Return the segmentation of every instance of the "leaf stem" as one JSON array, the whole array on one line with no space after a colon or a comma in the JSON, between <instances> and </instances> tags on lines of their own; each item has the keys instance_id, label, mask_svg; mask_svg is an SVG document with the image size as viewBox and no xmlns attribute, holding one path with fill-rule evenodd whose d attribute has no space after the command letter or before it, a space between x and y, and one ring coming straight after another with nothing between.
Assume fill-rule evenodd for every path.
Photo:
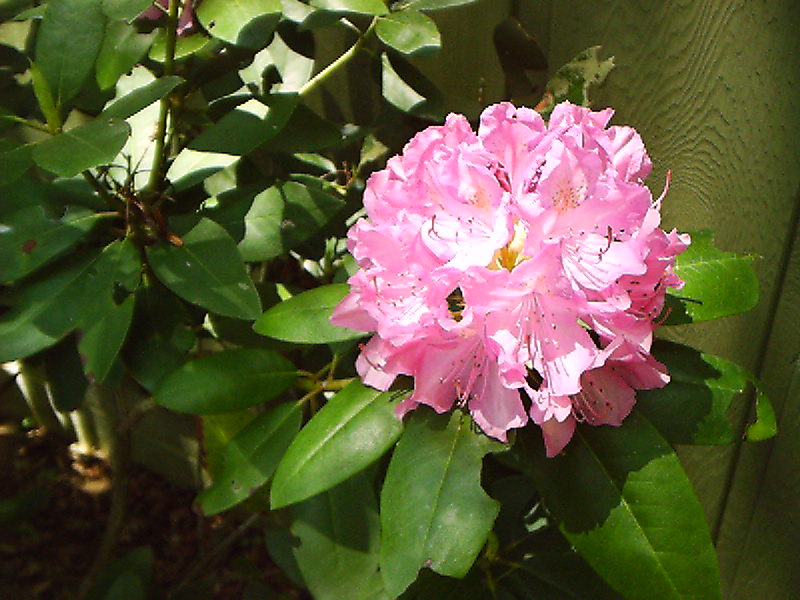
<instances>
[{"instance_id":1,"label":"leaf stem","mask_svg":"<svg viewBox=\"0 0 800 600\"><path fill-rule=\"evenodd\" d=\"M307 96L317 88L335 72L350 61L358 52L372 33L377 23L377 17L374 17L367 29L360 36L353 45L338 58L309 80L306 84L302 86L298 93L300 97Z\"/></svg>"},{"instance_id":2,"label":"leaf stem","mask_svg":"<svg viewBox=\"0 0 800 600\"><path fill-rule=\"evenodd\" d=\"M167 156L165 155L166 143L167 124L171 102L169 93L160 100L159 113L156 132L154 138L155 146L151 171L146 190L153 192L159 192ZM163 74L166 78L174 73L174 62L177 34L178 12L180 0L169 0L166 28L166 41Z\"/></svg>"}]
</instances>

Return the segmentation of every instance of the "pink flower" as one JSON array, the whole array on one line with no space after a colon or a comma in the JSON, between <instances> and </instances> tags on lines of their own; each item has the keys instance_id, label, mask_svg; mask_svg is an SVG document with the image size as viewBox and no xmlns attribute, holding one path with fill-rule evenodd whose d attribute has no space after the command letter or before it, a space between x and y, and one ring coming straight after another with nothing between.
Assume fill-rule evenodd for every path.
<instances>
[{"instance_id":1,"label":"pink flower","mask_svg":"<svg viewBox=\"0 0 800 600\"><path fill-rule=\"evenodd\" d=\"M608 126L612 110L596 112L566 103L556 106L547 125L535 111L502 103L484 110L477 135L463 116L451 114L443 125L421 131L368 182L363 200L368 218L359 220L348 233L348 246L361 269L349 279L351 290L331 317L335 324L376 333L357 359L357 369L365 383L385 391L399 374L414 377L414 392L398 406L399 417L423 403L440 412L463 406L486 433L505 442L508 429L522 427L529 419L541 427L549 457L565 448L578 421L594 425L620 425L635 403L635 390L663 386L670 380L665 369L648 354L667 288L683 285L672 269L675 258L690 242L688 236L659 230L661 197L654 202L643 181L652 167L641 140L633 128Z\"/></svg>"}]
</instances>

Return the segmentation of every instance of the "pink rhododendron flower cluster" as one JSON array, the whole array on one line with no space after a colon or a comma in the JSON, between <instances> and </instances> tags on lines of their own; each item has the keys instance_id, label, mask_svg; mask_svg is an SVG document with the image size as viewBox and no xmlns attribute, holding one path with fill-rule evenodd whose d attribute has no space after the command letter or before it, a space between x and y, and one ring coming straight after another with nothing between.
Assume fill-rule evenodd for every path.
<instances>
[{"instance_id":1,"label":"pink rhododendron flower cluster","mask_svg":"<svg viewBox=\"0 0 800 600\"><path fill-rule=\"evenodd\" d=\"M334 324L377 333L362 349L356 368L366 384L386 391L399 373L414 377L414 393L398 406L399 416L423 403L441 412L463 405L486 433L505 442L508 429L522 427L530 419L542 428L549 457L561 451L573 434L576 423L620 425L635 404L634 390L664 386L669 379L666 369L651 356L652 333L664 304L665 289L683 285L673 271L674 258L690 244L689 236L660 230L660 204L642 183L652 167L639 134L630 127L608 126L613 110L595 111L565 103L556 106L547 125L536 111L503 103L484 110L477 136L464 116L451 114L444 125L425 128L368 181L363 201L368 215L350 229L348 245L360 268L350 279L351 290L331 317Z\"/></svg>"}]
</instances>

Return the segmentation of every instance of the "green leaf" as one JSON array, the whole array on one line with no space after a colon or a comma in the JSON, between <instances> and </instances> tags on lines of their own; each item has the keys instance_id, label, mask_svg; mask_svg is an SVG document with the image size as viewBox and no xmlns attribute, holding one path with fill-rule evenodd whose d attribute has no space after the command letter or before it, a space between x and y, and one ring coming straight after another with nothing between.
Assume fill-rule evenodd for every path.
<instances>
[{"instance_id":1,"label":"green leaf","mask_svg":"<svg viewBox=\"0 0 800 600\"><path fill-rule=\"evenodd\" d=\"M582 106L590 106L589 93L590 86L601 84L614 66L613 57L604 60L600 59L601 46L595 46L582 51L553 75L546 85L544 98L536 108L547 119L556 104L566 101Z\"/></svg>"},{"instance_id":2,"label":"green leaf","mask_svg":"<svg viewBox=\"0 0 800 600\"><path fill-rule=\"evenodd\" d=\"M386 452L394 443L402 431L402 423L394 413L394 407L400 395L369 388L354 380L331 399L306 425L292 443L277 469L271 492L271 505L274 509L303 500L330 488L365 468Z\"/></svg>"},{"instance_id":3,"label":"green leaf","mask_svg":"<svg viewBox=\"0 0 800 600\"><path fill-rule=\"evenodd\" d=\"M83 373L83 367L78 352L75 336L69 336L44 352L44 364L48 390L48 394L55 409L60 412L67 413L77 409L82 405L88 385L88 381Z\"/></svg>"},{"instance_id":4,"label":"green leaf","mask_svg":"<svg viewBox=\"0 0 800 600\"><path fill-rule=\"evenodd\" d=\"M376 26L376 33L383 43L402 53L412 55L431 55L441 48L441 37L435 22L420 12L413 10L406 10L399 12L395 12L378 19Z\"/></svg>"},{"instance_id":5,"label":"green leaf","mask_svg":"<svg viewBox=\"0 0 800 600\"><path fill-rule=\"evenodd\" d=\"M750 377L743 368L722 358L703 353L686 346L659 340L653 345L653 355L667 367L671 380L665 388L637 391L637 403L641 411L671 444L726 444L735 441L736 437L727 416L732 400L745 389Z\"/></svg>"},{"instance_id":6,"label":"green leaf","mask_svg":"<svg viewBox=\"0 0 800 600\"><path fill-rule=\"evenodd\" d=\"M53 132L58 130L62 124L58 108L55 103L53 93L47 80L35 62L31 60L30 69L34 92L38 103L43 115L44 115L50 131Z\"/></svg>"},{"instance_id":7,"label":"green leaf","mask_svg":"<svg viewBox=\"0 0 800 600\"><path fill-rule=\"evenodd\" d=\"M179 36L176 41L175 51L174 60L179 60L204 51L210 51L219 46L219 42L203 32L199 32L186 36ZM155 38L150 49L149 56L152 60L163 63L166 57L166 28L158 28Z\"/></svg>"},{"instance_id":8,"label":"green leaf","mask_svg":"<svg viewBox=\"0 0 800 600\"><path fill-rule=\"evenodd\" d=\"M147 257L158 279L176 294L213 312L226 316L243 319L255 319L261 311L261 303L254 285L238 252L235 243L221 226L206 218L201 218L195 227L184 236L182 246L177 246L164 242L147 248Z\"/></svg>"},{"instance_id":9,"label":"green leaf","mask_svg":"<svg viewBox=\"0 0 800 600\"><path fill-rule=\"evenodd\" d=\"M86 596L86 600L106 600L111 589L117 586L119 581L124 581L126 575L133 575L147 589L151 582L154 562L153 551L148 547L140 547L133 550L103 570Z\"/></svg>"},{"instance_id":10,"label":"green leaf","mask_svg":"<svg viewBox=\"0 0 800 600\"><path fill-rule=\"evenodd\" d=\"M121 97L117 98L104 109L100 116L113 119L126 119L146 108L169 93L184 81L181 77L169 76L159 78L128 93Z\"/></svg>"},{"instance_id":11,"label":"green leaf","mask_svg":"<svg viewBox=\"0 0 800 600\"><path fill-rule=\"evenodd\" d=\"M151 393L163 378L183 364L188 359L188 353L195 343L196 337L191 325L188 313L180 300L157 281L150 280L136 292L133 322L128 338L122 352L123 360L134 379Z\"/></svg>"},{"instance_id":12,"label":"green leaf","mask_svg":"<svg viewBox=\"0 0 800 600\"><path fill-rule=\"evenodd\" d=\"M79 92L85 81L94 69L95 60L103 39L105 27L105 19L101 9L102 0L50 0L37 34L35 54L36 61L52 92L55 105L61 107Z\"/></svg>"},{"instance_id":13,"label":"green leaf","mask_svg":"<svg viewBox=\"0 0 800 600\"><path fill-rule=\"evenodd\" d=\"M746 430L746 440L753 442L762 441L774 437L777 433L777 425L775 413L769 398L759 389L756 396L756 421L750 424Z\"/></svg>"},{"instance_id":14,"label":"green leaf","mask_svg":"<svg viewBox=\"0 0 800 600\"><path fill-rule=\"evenodd\" d=\"M365 600L372 597L377 576L380 527L375 496L367 476L362 473L345 481L336 487L293 508L293 520L291 531L300 541L294 549L294 555L305 582L316 600Z\"/></svg>"},{"instance_id":15,"label":"green leaf","mask_svg":"<svg viewBox=\"0 0 800 600\"><path fill-rule=\"evenodd\" d=\"M155 35L155 31L147 34L141 33L134 27L122 21L109 21L106 26L105 36L96 60L96 77L97 83L101 90L111 88L118 81L119 77L131 70L147 52Z\"/></svg>"},{"instance_id":16,"label":"green leaf","mask_svg":"<svg viewBox=\"0 0 800 600\"><path fill-rule=\"evenodd\" d=\"M409 421L390 462L381 495L380 505L382 537L380 564L387 591L393 598L401 593L416 577L421 567L428 567L439 574L462 578L469 570L487 538L499 509L499 504L486 495L479 484L483 455L503 447L477 431L469 418L459 411L448 414L437 415L425 409L417 409Z\"/></svg>"},{"instance_id":17,"label":"green leaf","mask_svg":"<svg viewBox=\"0 0 800 600\"><path fill-rule=\"evenodd\" d=\"M610 585L630 600L659 598L664 600L717 599L721 597L717 559L703 510L674 451L638 410L634 409L620 428L579 426L567 448L555 458L546 458L540 441L532 441L526 432L519 435L513 456L519 468L533 476L543 500L571 544Z\"/></svg>"},{"instance_id":18,"label":"green leaf","mask_svg":"<svg viewBox=\"0 0 800 600\"><path fill-rule=\"evenodd\" d=\"M52 137L39 143L33 150L33 157L38 165L62 177L71 177L85 170L99 165L111 163L124 145L130 133L130 126L123 120L104 118L99 118L93 121Z\"/></svg>"},{"instance_id":19,"label":"green leaf","mask_svg":"<svg viewBox=\"0 0 800 600\"><path fill-rule=\"evenodd\" d=\"M335 214L343 207L343 201L328 193L294 182L288 182L271 187L255 196L249 209L244 217L245 233L238 246L244 260L253 262L267 260L283 254L312 237Z\"/></svg>"},{"instance_id":20,"label":"green leaf","mask_svg":"<svg viewBox=\"0 0 800 600\"><path fill-rule=\"evenodd\" d=\"M223 351L191 360L167 376L160 382L153 395L156 402L174 411L192 414L213 414L235 411L265 402L279 395L291 387L297 376L297 370L290 362L277 353L268 350L239 348Z\"/></svg>"},{"instance_id":21,"label":"green leaf","mask_svg":"<svg viewBox=\"0 0 800 600\"><path fill-rule=\"evenodd\" d=\"M91 211L78 207L70 207L61 218L51 218L48 210L43 205L30 205L6 215L0 215L0 256L4 257L0 265L0 281L11 281L27 275L70 249L89 232L101 217Z\"/></svg>"},{"instance_id":22,"label":"green leaf","mask_svg":"<svg viewBox=\"0 0 800 600\"><path fill-rule=\"evenodd\" d=\"M302 413L300 405L293 403L284 403L257 417L236 435L225 448L223 454L223 470L214 480L213 484L201 493L197 500L205 515L213 515L228 509L245 500L257 489L269 480L287 448L300 427Z\"/></svg>"},{"instance_id":23,"label":"green leaf","mask_svg":"<svg viewBox=\"0 0 800 600\"><path fill-rule=\"evenodd\" d=\"M210 476L212 481L216 481L222 473L224 465L223 451L237 434L258 415L253 409L247 408L239 411L201 416L202 430L203 450L205 466Z\"/></svg>"},{"instance_id":24,"label":"green leaf","mask_svg":"<svg viewBox=\"0 0 800 600\"><path fill-rule=\"evenodd\" d=\"M118 20L132 20L154 4L154 0L102 0L102 11L108 18Z\"/></svg>"},{"instance_id":25,"label":"green leaf","mask_svg":"<svg viewBox=\"0 0 800 600\"><path fill-rule=\"evenodd\" d=\"M399 56L391 57L385 53L381 55L382 69L382 93L385 100L399 110L421 118L439 121L444 119L441 94L429 80L411 64L403 60Z\"/></svg>"},{"instance_id":26,"label":"green leaf","mask_svg":"<svg viewBox=\"0 0 800 600\"><path fill-rule=\"evenodd\" d=\"M332 12L339 12L348 14L383 15L388 12L386 6L382 0L311 0L310 5L319 9Z\"/></svg>"},{"instance_id":27,"label":"green leaf","mask_svg":"<svg viewBox=\"0 0 800 600\"><path fill-rule=\"evenodd\" d=\"M139 285L141 266L139 253L130 238L123 241L117 240L106 247L98 258L86 271L82 307L83 317L79 328L82 334L78 348L84 360L84 371L88 377L100 383L104 382L116 360L125 339L133 317L134 307L134 292Z\"/></svg>"},{"instance_id":28,"label":"green leaf","mask_svg":"<svg viewBox=\"0 0 800 600\"><path fill-rule=\"evenodd\" d=\"M196 9L197 17L210 34L229 43L254 48L262 47L273 31L281 16L281 0L204 0Z\"/></svg>"},{"instance_id":29,"label":"green leaf","mask_svg":"<svg viewBox=\"0 0 800 600\"><path fill-rule=\"evenodd\" d=\"M410 8L418 10L440 10L446 8L477 2L479 0L402 0L393 5L393 10L402 10Z\"/></svg>"},{"instance_id":30,"label":"green leaf","mask_svg":"<svg viewBox=\"0 0 800 600\"><path fill-rule=\"evenodd\" d=\"M0 153L0 163L4 166L0 173L0 186L4 186L17 180L27 172L33 164L32 152L35 144L17 145L14 144L11 148L4 148Z\"/></svg>"},{"instance_id":31,"label":"green leaf","mask_svg":"<svg viewBox=\"0 0 800 600\"><path fill-rule=\"evenodd\" d=\"M712 243L712 233L707 229L691 234L692 244L676 258L675 273L685 281L683 289L670 291L669 296L673 301L668 304L672 309L665 324L677 324L710 320L747 311L753 308L758 302L758 281L752 268L752 257L738 255L718 250Z\"/></svg>"},{"instance_id":32,"label":"green leaf","mask_svg":"<svg viewBox=\"0 0 800 600\"><path fill-rule=\"evenodd\" d=\"M330 284L303 292L272 307L259 317L254 325L254 330L258 333L288 342L314 344L341 341L363 337L366 333L332 325L329 320L333 310L349 291L347 284Z\"/></svg>"},{"instance_id":33,"label":"green leaf","mask_svg":"<svg viewBox=\"0 0 800 600\"><path fill-rule=\"evenodd\" d=\"M580 556L574 552L540 552L527 553L516 563L520 568L511 575L511 580L505 580L501 585L529 594L533 593L532 598L563 598L567 600L618 600L619 596L601 579L597 576ZM542 587L549 591L544 593Z\"/></svg>"},{"instance_id":34,"label":"green leaf","mask_svg":"<svg viewBox=\"0 0 800 600\"><path fill-rule=\"evenodd\" d=\"M201 182L208 177L217 172L231 166L239 161L240 157L232 154L195 151L189 148L183 148L168 169L167 176L177 191L185 190Z\"/></svg>"},{"instance_id":35,"label":"green leaf","mask_svg":"<svg viewBox=\"0 0 800 600\"><path fill-rule=\"evenodd\" d=\"M92 258L82 257L50 269L15 289L10 299L11 308L0 317L0 363L26 357L54 344L65 335L76 327L82 314L80 302L82 290L82 277L87 266L92 263Z\"/></svg>"},{"instance_id":36,"label":"green leaf","mask_svg":"<svg viewBox=\"0 0 800 600\"><path fill-rule=\"evenodd\" d=\"M335 147L341 144L345 139L341 128L332 122L322 118L310 109L303 105L298 105L294 111L283 129L276 135L266 141L262 148L266 150L278 153L291 154L301 152L315 152Z\"/></svg>"}]
</instances>

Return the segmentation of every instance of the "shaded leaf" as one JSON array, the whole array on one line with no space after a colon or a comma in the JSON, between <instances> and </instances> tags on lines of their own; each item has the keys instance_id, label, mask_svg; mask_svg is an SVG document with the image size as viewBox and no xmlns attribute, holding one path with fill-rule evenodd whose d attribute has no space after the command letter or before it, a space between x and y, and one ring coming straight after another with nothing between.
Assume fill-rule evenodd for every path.
<instances>
[{"instance_id":1,"label":"shaded leaf","mask_svg":"<svg viewBox=\"0 0 800 600\"><path fill-rule=\"evenodd\" d=\"M222 472L224 464L222 455L225 448L236 435L258 415L252 408L231 412L201 416L204 462L207 470L213 481L217 480Z\"/></svg>"},{"instance_id":2,"label":"shaded leaf","mask_svg":"<svg viewBox=\"0 0 800 600\"><path fill-rule=\"evenodd\" d=\"M106 26L104 38L96 60L96 80L99 87L104 90L112 87L116 83L120 76L131 70L147 52L156 33L141 33L134 27L122 21L109 21Z\"/></svg>"},{"instance_id":3,"label":"shaded leaf","mask_svg":"<svg viewBox=\"0 0 800 600\"><path fill-rule=\"evenodd\" d=\"M382 15L388 12L383 0L311 0L310 5L318 9L335 12L370 15Z\"/></svg>"},{"instance_id":4,"label":"shaded leaf","mask_svg":"<svg viewBox=\"0 0 800 600\"><path fill-rule=\"evenodd\" d=\"M712 233L707 230L692 233L692 243L685 251L676 257L675 272L686 282L681 290L671 290L667 298L673 300L668 304L672 309L665 322L667 324L677 324L709 320L748 311L758 303L758 281L752 268L752 257L739 255L721 251L713 245Z\"/></svg>"},{"instance_id":5,"label":"shaded leaf","mask_svg":"<svg viewBox=\"0 0 800 600\"><path fill-rule=\"evenodd\" d=\"M428 55L436 52L441 46L441 38L435 22L420 12L413 10L403 10L405 11L391 13L378 19L375 30L378 37L388 46L402 53L412 55Z\"/></svg>"},{"instance_id":6,"label":"shaded leaf","mask_svg":"<svg viewBox=\"0 0 800 600\"><path fill-rule=\"evenodd\" d=\"M83 373L83 367L78 352L75 336L69 336L44 352L44 364L48 390L48 394L55 409L60 412L65 413L75 410L81 406L88 386L88 382Z\"/></svg>"},{"instance_id":7,"label":"shaded leaf","mask_svg":"<svg viewBox=\"0 0 800 600\"><path fill-rule=\"evenodd\" d=\"M3 149L0 153L0 163L4 166L0 172L0 187L13 182L20 178L34 163L32 155L34 144L27 144L25 145L14 145L14 147Z\"/></svg>"},{"instance_id":8,"label":"shaded leaf","mask_svg":"<svg viewBox=\"0 0 800 600\"><path fill-rule=\"evenodd\" d=\"M380 499L381 529L381 570L387 591L394 597L407 588L422 567L427 567L440 574L462 578L469 570L487 538L499 509L499 503L488 497L479 484L483 455L501 449L502 445L475 431L469 418L459 411L438 415L424 409L417 409L407 424L389 465Z\"/></svg>"},{"instance_id":9,"label":"shaded leaf","mask_svg":"<svg viewBox=\"0 0 800 600\"><path fill-rule=\"evenodd\" d=\"M61 125L61 117L50 85L42 72L36 62L31 61L30 68L34 92L36 98L43 115L44 115L50 131L55 132Z\"/></svg>"},{"instance_id":10,"label":"shaded leaf","mask_svg":"<svg viewBox=\"0 0 800 600\"><path fill-rule=\"evenodd\" d=\"M0 265L0 281L11 281L27 275L70 249L90 231L101 217L95 213L79 207L70 207L61 218L51 218L48 210L43 205L33 204L5 215L0 215L0 256L4 257Z\"/></svg>"},{"instance_id":11,"label":"shaded leaf","mask_svg":"<svg viewBox=\"0 0 800 600\"><path fill-rule=\"evenodd\" d=\"M182 78L175 76L169 76L156 79L117 98L104 109L100 116L115 119L127 119L157 101L170 92L183 82Z\"/></svg>"},{"instance_id":12,"label":"shaded leaf","mask_svg":"<svg viewBox=\"0 0 800 600\"><path fill-rule=\"evenodd\" d=\"M104 118L99 118L86 124L56 135L37 144L33 151L33 157L38 165L62 177L71 177L87 169L103 164L111 163L124 145L130 132L130 126L123 120Z\"/></svg>"},{"instance_id":13,"label":"shaded leaf","mask_svg":"<svg viewBox=\"0 0 800 600\"><path fill-rule=\"evenodd\" d=\"M226 350L189 361L165 377L159 384L154 392L153 397L156 402L174 411L195 414L213 414L234 411L263 403L279 395L291 387L297 376L297 370L292 363L275 352L253 348Z\"/></svg>"},{"instance_id":14,"label":"shaded leaf","mask_svg":"<svg viewBox=\"0 0 800 600\"><path fill-rule=\"evenodd\" d=\"M322 494L293 507L293 520L291 531L299 540L299 544L293 551L304 580L316 600L365 600L373 596L378 564L379 531L380 527L375 496L367 476L362 472Z\"/></svg>"},{"instance_id":15,"label":"shaded leaf","mask_svg":"<svg viewBox=\"0 0 800 600\"><path fill-rule=\"evenodd\" d=\"M215 37L233 44L255 48L262 47L273 31L281 16L281 0L204 0L196 9L197 17L209 33Z\"/></svg>"},{"instance_id":16,"label":"shaded leaf","mask_svg":"<svg viewBox=\"0 0 800 600\"><path fill-rule=\"evenodd\" d=\"M148 8L154 4L154 0L102 0L102 11L109 19L124 20L130 20L138 16Z\"/></svg>"},{"instance_id":17,"label":"shaded leaf","mask_svg":"<svg viewBox=\"0 0 800 600\"><path fill-rule=\"evenodd\" d=\"M105 28L105 19L101 9L102 0L50 0L37 34L35 54L37 64L49 85L56 106L62 106L76 95L94 68L95 60L102 42Z\"/></svg>"},{"instance_id":18,"label":"shaded leaf","mask_svg":"<svg viewBox=\"0 0 800 600\"><path fill-rule=\"evenodd\" d=\"M390 58L385 52L381 57L382 71L382 93L385 100L399 110L419 117L439 121L444 119L441 94L431 82L414 67L409 63L397 57Z\"/></svg>"},{"instance_id":19,"label":"shaded leaf","mask_svg":"<svg viewBox=\"0 0 800 600\"><path fill-rule=\"evenodd\" d=\"M283 403L258 416L240 431L224 449L222 457L223 465L222 472L214 478L213 484L199 495L197 501L206 515L213 515L228 509L247 499L261 486L268 481L295 435L300 428L302 412L300 405L293 403Z\"/></svg>"},{"instance_id":20,"label":"shaded leaf","mask_svg":"<svg viewBox=\"0 0 800 600\"><path fill-rule=\"evenodd\" d=\"M579 426L571 442L561 454L551 459L545 457L541 440L531 440L528 431L519 434L513 456L519 468L534 477L543 500L571 544L610 585L629 599L712 599L721 597L718 566L704 512L674 451L638 410L634 409L620 428Z\"/></svg>"},{"instance_id":21,"label":"shaded leaf","mask_svg":"<svg viewBox=\"0 0 800 600\"><path fill-rule=\"evenodd\" d=\"M336 394L305 426L292 443L278 467L272 487L270 501L273 509L301 501L330 488L365 468L385 453L394 443L402 431L402 423L394 411L395 404L405 392L395 393L383 392L364 386L358 381L354 381Z\"/></svg>"},{"instance_id":22,"label":"shaded leaf","mask_svg":"<svg viewBox=\"0 0 800 600\"><path fill-rule=\"evenodd\" d=\"M259 317L254 325L254 330L258 333L282 340L297 343L327 343L363 337L366 333L332 325L329 320L333 310L349 291L347 284L330 284L303 292L272 307Z\"/></svg>"},{"instance_id":23,"label":"shaded leaf","mask_svg":"<svg viewBox=\"0 0 800 600\"><path fill-rule=\"evenodd\" d=\"M437 10L476 2L479 0L401 0L393 4L392 9L395 10L401 10L411 8L418 10Z\"/></svg>"},{"instance_id":24,"label":"shaded leaf","mask_svg":"<svg viewBox=\"0 0 800 600\"><path fill-rule=\"evenodd\" d=\"M202 218L183 238L181 247L164 242L147 248L147 257L158 279L179 296L221 315L244 319L255 319L261 311L260 298L236 248L235 243L221 226L206 218Z\"/></svg>"}]
</instances>

